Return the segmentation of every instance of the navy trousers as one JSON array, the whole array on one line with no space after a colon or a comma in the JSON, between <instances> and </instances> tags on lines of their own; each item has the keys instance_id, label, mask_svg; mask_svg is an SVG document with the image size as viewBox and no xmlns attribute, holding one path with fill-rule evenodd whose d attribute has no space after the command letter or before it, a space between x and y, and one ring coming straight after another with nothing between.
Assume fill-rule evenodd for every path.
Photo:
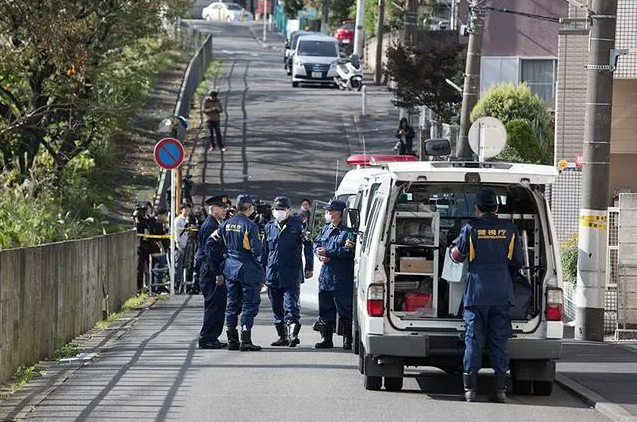
<instances>
[{"instance_id":1,"label":"navy trousers","mask_svg":"<svg viewBox=\"0 0 637 422\"><path fill-rule=\"evenodd\" d=\"M338 312L339 319L344 322L351 323L353 318L353 290L339 291L333 291L319 290L319 321L325 324L335 324L337 314Z\"/></svg>"},{"instance_id":2,"label":"navy trousers","mask_svg":"<svg viewBox=\"0 0 637 422\"><path fill-rule=\"evenodd\" d=\"M268 287L268 294L272 307L274 324L280 324L285 322L288 325L299 322L300 317L299 302L299 288L296 286L292 288L282 288Z\"/></svg>"},{"instance_id":3,"label":"navy trousers","mask_svg":"<svg viewBox=\"0 0 637 422\"><path fill-rule=\"evenodd\" d=\"M482 365L482 352L486 341L488 345L491 365L496 374L505 374L509 368L509 357L506 343L512 334L512 329L509 315L510 305L500 305L498 306L477 306L465 307L463 316L465 324L465 351L463 363L465 373L470 374L478 372Z\"/></svg>"},{"instance_id":4,"label":"navy trousers","mask_svg":"<svg viewBox=\"0 0 637 422\"><path fill-rule=\"evenodd\" d=\"M200 285L202 289L202 294L204 298L204 307L203 324L200 332L199 341L201 343L212 342L216 341L223 331L224 323L224 316L226 311L227 291L225 283L221 285L215 284L215 277L207 276L206 271L202 271L200 278Z\"/></svg>"},{"instance_id":5,"label":"navy trousers","mask_svg":"<svg viewBox=\"0 0 637 422\"><path fill-rule=\"evenodd\" d=\"M239 314L241 314L241 327L251 330L254 324L254 320L258 313L261 300L260 296L261 284L246 283L238 280L226 280L227 292L226 323L228 327L236 327L239 319Z\"/></svg>"}]
</instances>

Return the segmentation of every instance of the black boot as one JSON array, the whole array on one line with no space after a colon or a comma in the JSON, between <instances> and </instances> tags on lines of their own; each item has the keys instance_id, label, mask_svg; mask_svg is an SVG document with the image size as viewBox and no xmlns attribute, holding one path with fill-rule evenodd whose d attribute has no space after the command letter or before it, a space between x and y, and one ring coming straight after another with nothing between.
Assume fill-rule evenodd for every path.
<instances>
[{"instance_id":1,"label":"black boot","mask_svg":"<svg viewBox=\"0 0 637 422\"><path fill-rule=\"evenodd\" d=\"M288 336L287 327L285 323L281 323L279 324L275 324L275 326L279 339L271 343L271 346L288 346L289 344L289 340Z\"/></svg>"},{"instance_id":2,"label":"black boot","mask_svg":"<svg viewBox=\"0 0 637 422\"><path fill-rule=\"evenodd\" d=\"M289 347L294 347L301 343L298 337L301 327L301 323L295 323L290 325L290 333L291 338L290 339Z\"/></svg>"},{"instance_id":3,"label":"black boot","mask_svg":"<svg viewBox=\"0 0 637 422\"><path fill-rule=\"evenodd\" d=\"M478 374L476 373L468 374L463 374L464 391L465 389L464 397L467 402L471 402L476 401L477 397L477 390Z\"/></svg>"},{"instance_id":4,"label":"black boot","mask_svg":"<svg viewBox=\"0 0 637 422\"><path fill-rule=\"evenodd\" d=\"M240 350L243 351L259 351L262 349L261 346L254 345L251 340L251 331L245 328L243 328L241 333L241 337Z\"/></svg>"},{"instance_id":5,"label":"black boot","mask_svg":"<svg viewBox=\"0 0 637 422\"><path fill-rule=\"evenodd\" d=\"M323 324L321 328L322 340L321 342L315 344L315 348L319 349L328 348L332 348L334 347L332 338L333 334L334 328L333 324L327 323L328 324Z\"/></svg>"},{"instance_id":6,"label":"black boot","mask_svg":"<svg viewBox=\"0 0 637 422\"><path fill-rule=\"evenodd\" d=\"M352 349L353 339L352 328L352 324L348 322L344 322L343 325L343 349L346 350L350 350Z\"/></svg>"},{"instance_id":7,"label":"black boot","mask_svg":"<svg viewBox=\"0 0 637 422\"><path fill-rule=\"evenodd\" d=\"M321 327L324 325L319 321L317 320L313 325L313 327L312 327L314 331L321 332Z\"/></svg>"},{"instance_id":8,"label":"black boot","mask_svg":"<svg viewBox=\"0 0 637 422\"><path fill-rule=\"evenodd\" d=\"M506 383L506 374L495 374L493 381L493 391L489 398L491 401L499 403L506 403L506 395L505 391Z\"/></svg>"},{"instance_id":9,"label":"black boot","mask_svg":"<svg viewBox=\"0 0 637 422\"><path fill-rule=\"evenodd\" d=\"M228 350L239 350L240 347L239 336L238 332L236 327L227 327L227 333L228 345L227 343Z\"/></svg>"}]
</instances>

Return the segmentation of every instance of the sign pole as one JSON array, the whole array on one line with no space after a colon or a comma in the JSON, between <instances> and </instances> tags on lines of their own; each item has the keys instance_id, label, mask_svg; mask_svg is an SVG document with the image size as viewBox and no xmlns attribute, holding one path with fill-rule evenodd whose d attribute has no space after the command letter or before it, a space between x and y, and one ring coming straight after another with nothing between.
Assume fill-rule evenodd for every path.
<instances>
[{"instance_id":1,"label":"sign pole","mask_svg":"<svg viewBox=\"0 0 637 422\"><path fill-rule=\"evenodd\" d=\"M170 242L170 261L171 265L169 266L170 280L170 294L173 295L175 294L175 241L176 243L174 226L175 218L175 211L176 207L175 200L176 197L175 192L175 169L170 170L171 186L171 193L170 216L170 231L171 235Z\"/></svg>"},{"instance_id":2,"label":"sign pole","mask_svg":"<svg viewBox=\"0 0 637 422\"><path fill-rule=\"evenodd\" d=\"M177 173L176 169L182 164L185 155L183 146L179 140L174 138L163 138L155 145L154 152L155 161L164 170L169 171L171 196L170 197L169 211L170 231L170 250L168 260L168 266L170 282L170 294L175 295L175 256L176 234L174 228L175 218L177 207L176 179Z\"/></svg>"}]
</instances>

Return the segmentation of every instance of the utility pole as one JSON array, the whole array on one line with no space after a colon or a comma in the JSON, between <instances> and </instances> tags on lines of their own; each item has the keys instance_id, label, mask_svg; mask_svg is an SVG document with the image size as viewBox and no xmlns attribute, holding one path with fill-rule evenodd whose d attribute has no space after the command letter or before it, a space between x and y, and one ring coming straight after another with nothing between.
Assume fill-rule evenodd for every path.
<instances>
[{"instance_id":1,"label":"utility pole","mask_svg":"<svg viewBox=\"0 0 637 422\"><path fill-rule=\"evenodd\" d=\"M382 81L382 53L383 49L384 27L384 14L385 0L378 0L378 18L376 31L377 37L374 81L376 85L381 85Z\"/></svg>"},{"instance_id":2,"label":"utility pole","mask_svg":"<svg viewBox=\"0 0 637 422\"><path fill-rule=\"evenodd\" d=\"M580 202L578 247L579 251L576 299L575 338L579 340L596 341L604 341L604 298L607 216L612 109L613 75L618 55L615 49L617 0L592 0L589 17L591 24L589 43L588 76L584 144L582 196Z\"/></svg>"},{"instance_id":3,"label":"utility pole","mask_svg":"<svg viewBox=\"0 0 637 422\"><path fill-rule=\"evenodd\" d=\"M357 55L362 58L363 51L364 29L364 0L357 0L356 5L356 14L355 31L354 46L353 53Z\"/></svg>"},{"instance_id":4,"label":"utility pole","mask_svg":"<svg viewBox=\"0 0 637 422\"><path fill-rule=\"evenodd\" d=\"M405 14L404 23L403 44L407 46L413 46L415 41L417 22L418 0L407 0L406 10Z\"/></svg>"},{"instance_id":5,"label":"utility pole","mask_svg":"<svg viewBox=\"0 0 637 422\"><path fill-rule=\"evenodd\" d=\"M328 21L329 13L329 0L323 0L322 5L322 12L321 25L320 32L324 34L327 34L328 30L328 25L329 19Z\"/></svg>"},{"instance_id":6,"label":"utility pole","mask_svg":"<svg viewBox=\"0 0 637 422\"><path fill-rule=\"evenodd\" d=\"M471 0L469 18L469 38L464 81L463 97L461 110L459 138L456 147L456 155L458 159L468 160L472 158L472 152L469 145L468 139L468 135L470 127L470 114L478 100L480 88L481 54L482 49L485 20L485 12L486 0Z\"/></svg>"}]
</instances>

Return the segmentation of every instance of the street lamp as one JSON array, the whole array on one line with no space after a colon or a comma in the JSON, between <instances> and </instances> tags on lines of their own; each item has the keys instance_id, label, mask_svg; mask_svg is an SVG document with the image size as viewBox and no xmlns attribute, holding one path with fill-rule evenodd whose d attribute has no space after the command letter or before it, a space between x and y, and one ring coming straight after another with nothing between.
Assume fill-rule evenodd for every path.
<instances>
[{"instance_id":1,"label":"street lamp","mask_svg":"<svg viewBox=\"0 0 637 422\"><path fill-rule=\"evenodd\" d=\"M462 91L464 90L452 81L449 79L445 79L445 82L453 88L460 93L464 92Z\"/></svg>"}]
</instances>

